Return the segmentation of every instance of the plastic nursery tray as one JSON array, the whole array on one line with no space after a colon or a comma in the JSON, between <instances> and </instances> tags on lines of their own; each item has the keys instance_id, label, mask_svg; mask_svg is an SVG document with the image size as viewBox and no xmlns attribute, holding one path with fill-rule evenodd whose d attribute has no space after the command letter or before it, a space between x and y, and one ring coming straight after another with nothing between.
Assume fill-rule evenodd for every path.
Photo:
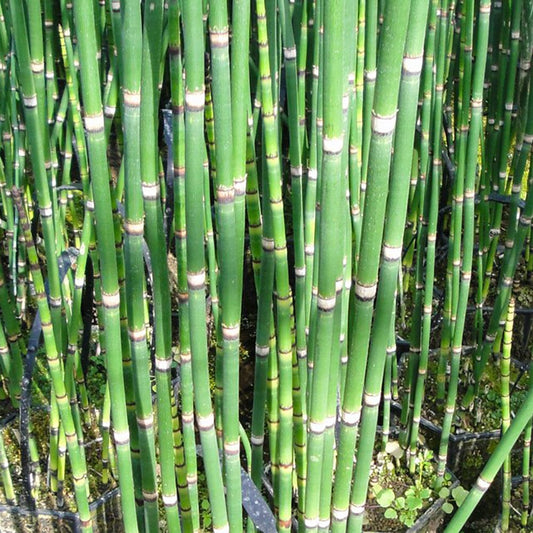
<instances>
[{"instance_id":1,"label":"plastic nursery tray","mask_svg":"<svg viewBox=\"0 0 533 533\"><path fill-rule=\"evenodd\" d=\"M70 511L61 511L53 509L38 509L32 510L22 506L1 504L0 509L0 532L5 533L18 533L25 531L37 530L43 533L82 533L81 522L78 514ZM120 507L120 495L118 487L105 493L99 498L90 504L90 509L93 522L93 532L98 533L106 533L110 531L120 533L124 532Z\"/></svg>"}]
</instances>

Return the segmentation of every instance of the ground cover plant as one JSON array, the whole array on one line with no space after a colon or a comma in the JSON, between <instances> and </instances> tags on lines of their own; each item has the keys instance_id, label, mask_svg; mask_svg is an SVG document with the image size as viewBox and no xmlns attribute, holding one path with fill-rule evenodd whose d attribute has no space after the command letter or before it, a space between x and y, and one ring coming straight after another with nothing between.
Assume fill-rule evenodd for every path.
<instances>
[{"instance_id":1,"label":"ground cover plant","mask_svg":"<svg viewBox=\"0 0 533 533\"><path fill-rule=\"evenodd\" d=\"M533 263L531 221L533 214L533 91L531 87L533 4L530 0L231 0L0 0L0 407L21 438L0 436L2 511L26 508L34 512L50 501L54 511L76 510L80 531L106 529L94 517L94 501L118 485L123 531L360 531L371 528L376 509L395 531L410 528L436 500L448 517L435 526L458 533L501 471L501 499L493 506L502 530L531 527L530 477L533 398L529 327ZM488 429L495 434L475 481L448 459L459 435ZM438 434L433 458L422 420L430 413ZM87 442L98 442L98 452L87 453Z\"/></svg>"}]
</instances>

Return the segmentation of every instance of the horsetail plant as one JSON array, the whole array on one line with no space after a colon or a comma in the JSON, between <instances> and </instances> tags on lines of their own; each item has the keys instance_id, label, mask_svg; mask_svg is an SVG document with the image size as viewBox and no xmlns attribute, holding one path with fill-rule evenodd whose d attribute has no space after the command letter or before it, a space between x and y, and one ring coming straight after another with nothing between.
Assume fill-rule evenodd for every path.
<instances>
[{"instance_id":1,"label":"horsetail plant","mask_svg":"<svg viewBox=\"0 0 533 533\"><path fill-rule=\"evenodd\" d=\"M533 93L530 81L532 2L453 1L233 0L111 1L4 2L0 6L0 254L0 398L18 410L28 388L25 334L38 308L43 325L44 347L52 386L49 399L48 485L60 503L73 487L83 530L91 531L92 467L85 449L88 436L101 435L101 479L108 487L118 480L124 531L264 531L249 503L254 499L279 531L362 531L372 493L368 491L383 456L400 446L409 474L423 480L423 468L431 469L438 488L447 484L448 453L458 411L482 404L482 377L502 339L502 437L476 484L447 527L457 532L503 464L505 485L501 526L511 529L509 453L525 427L523 470L526 481L530 471L531 390L515 418L510 410L509 355L512 288L531 267ZM38 436L21 414L20 427L31 436L23 454L31 501L40 502ZM425 416L435 401L443 424L437 460L420 464ZM6 500L17 500L17 479L10 471L10 441L0 434L0 464ZM94 406L92 374L99 357L106 367L100 408ZM76 249L75 270L61 278L57 260ZM394 427L395 399L402 403L398 429ZM242 387L253 374L251 398ZM44 372L38 353L33 376ZM471 361L463 344L475 341ZM529 486L524 482L524 506L529 506Z\"/></svg>"}]
</instances>

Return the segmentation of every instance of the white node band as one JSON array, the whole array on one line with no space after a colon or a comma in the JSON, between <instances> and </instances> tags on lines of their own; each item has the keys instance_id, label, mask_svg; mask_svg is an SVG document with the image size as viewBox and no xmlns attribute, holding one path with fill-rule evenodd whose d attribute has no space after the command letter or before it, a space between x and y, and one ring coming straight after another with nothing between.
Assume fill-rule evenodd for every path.
<instances>
[{"instance_id":1,"label":"white node band","mask_svg":"<svg viewBox=\"0 0 533 533\"><path fill-rule=\"evenodd\" d=\"M323 139L323 151L327 154L333 155L337 155L342 152L343 144L343 136L339 137L335 137L331 138L325 137Z\"/></svg>"},{"instance_id":2,"label":"white node band","mask_svg":"<svg viewBox=\"0 0 533 533\"><path fill-rule=\"evenodd\" d=\"M335 307L336 300L335 296L329 297L323 297L319 295L317 299L318 308L323 311L330 311L334 309Z\"/></svg>"},{"instance_id":3,"label":"white node band","mask_svg":"<svg viewBox=\"0 0 533 533\"><path fill-rule=\"evenodd\" d=\"M160 192L160 187L158 183L142 183L142 191L143 199L148 200L155 200L159 198Z\"/></svg>"},{"instance_id":4,"label":"white node band","mask_svg":"<svg viewBox=\"0 0 533 533\"><path fill-rule=\"evenodd\" d=\"M348 517L349 512L348 509L338 509L334 508L332 512L332 514L333 518L337 521L345 521Z\"/></svg>"},{"instance_id":5,"label":"white node band","mask_svg":"<svg viewBox=\"0 0 533 533\"><path fill-rule=\"evenodd\" d=\"M31 64L31 69L34 74L39 74L43 72L44 72L44 62L38 61L32 61Z\"/></svg>"},{"instance_id":6,"label":"white node band","mask_svg":"<svg viewBox=\"0 0 533 533\"><path fill-rule=\"evenodd\" d=\"M227 340L238 340L239 338L239 334L240 330L239 325L233 326L227 326L223 324L222 326L222 330L223 338Z\"/></svg>"},{"instance_id":7,"label":"white node band","mask_svg":"<svg viewBox=\"0 0 533 533\"><path fill-rule=\"evenodd\" d=\"M246 192L246 180L247 176L245 174L245 176L238 178L237 177L234 181L234 187L235 195L240 196L244 195Z\"/></svg>"},{"instance_id":8,"label":"white node band","mask_svg":"<svg viewBox=\"0 0 533 533\"><path fill-rule=\"evenodd\" d=\"M390 135L394 132L396 121L396 111L393 115L383 116L379 115L373 112L372 115L372 131L379 135Z\"/></svg>"},{"instance_id":9,"label":"white node band","mask_svg":"<svg viewBox=\"0 0 533 533\"><path fill-rule=\"evenodd\" d=\"M104 306L104 307L111 308L118 307L120 303L120 296L119 291L114 292L116 293L109 294L102 291L102 302Z\"/></svg>"},{"instance_id":10,"label":"white node band","mask_svg":"<svg viewBox=\"0 0 533 533\"><path fill-rule=\"evenodd\" d=\"M309 426L309 428L312 433L319 434L323 433L325 429L325 425L324 422L316 422L310 421Z\"/></svg>"},{"instance_id":11,"label":"white node band","mask_svg":"<svg viewBox=\"0 0 533 533\"><path fill-rule=\"evenodd\" d=\"M376 294L377 287L376 283L370 286L361 285L357 281L355 290L356 294L360 299L365 300L369 300L374 298Z\"/></svg>"},{"instance_id":12,"label":"white node band","mask_svg":"<svg viewBox=\"0 0 533 533\"><path fill-rule=\"evenodd\" d=\"M124 229L127 235L133 236L132 235L136 236L143 235L144 231L144 221L142 220L138 222L133 222L125 220L123 224Z\"/></svg>"},{"instance_id":13,"label":"white node band","mask_svg":"<svg viewBox=\"0 0 533 533\"><path fill-rule=\"evenodd\" d=\"M475 484L477 486L480 491L484 492L489 488L491 484L490 482L485 480L481 477L478 477Z\"/></svg>"},{"instance_id":14,"label":"white node band","mask_svg":"<svg viewBox=\"0 0 533 533\"><path fill-rule=\"evenodd\" d=\"M365 506L363 505L359 505L351 504L350 507L350 514L355 515L359 515L364 513Z\"/></svg>"},{"instance_id":15,"label":"white node band","mask_svg":"<svg viewBox=\"0 0 533 533\"><path fill-rule=\"evenodd\" d=\"M193 424L194 420L194 416L193 413L183 413L182 416L182 423L185 425Z\"/></svg>"},{"instance_id":16,"label":"white node band","mask_svg":"<svg viewBox=\"0 0 533 533\"><path fill-rule=\"evenodd\" d=\"M240 449L240 445L238 441L236 442L232 442L224 443L224 450L226 454L233 455L239 453Z\"/></svg>"},{"instance_id":17,"label":"white node band","mask_svg":"<svg viewBox=\"0 0 533 533\"><path fill-rule=\"evenodd\" d=\"M212 413L204 417L198 415L197 419L198 427L202 430L206 430L211 429L214 425L214 418Z\"/></svg>"},{"instance_id":18,"label":"white node band","mask_svg":"<svg viewBox=\"0 0 533 533\"><path fill-rule=\"evenodd\" d=\"M37 96L35 95L31 95L33 96L23 97L24 106L28 108L32 108L37 106Z\"/></svg>"},{"instance_id":19,"label":"white node band","mask_svg":"<svg viewBox=\"0 0 533 533\"><path fill-rule=\"evenodd\" d=\"M326 419L325 423L325 427L327 428L331 428L334 427L336 421L336 417L334 416L328 416Z\"/></svg>"},{"instance_id":20,"label":"white node band","mask_svg":"<svg viewBox=\"0 0 533 533\"><path fill-rule=\"evenodd\" d=\"M288 60L295 59L297 56L297 51L295 46L292 47L284 49L284 56L286 60Z\"/></svg>"},{"instance_id":21,"label":"white node band","mask_svg":"<svg viewBox=\"0 0 533 533\"><path fill-rule=\"evenodd\" d=\"M146 331L144 328L136 330L132 329L129 329L128 332L129 337L132 342L140 342L146 339Z\"/></svg>"},{"instance_id":22,"label":"white node band","mask_svg":"<svg viewBox=\"0 0 533 533\"><path fill-rule=\"evenodd\" d=\"M202 87L202 89L198 91L186 91L185 96L185 102L188 109L192 111L196 111L203 110L205 103L205 91Z\"/></svg>"},{"instance_id":23,"label":"white node band","mask_svg":"<svg viewBox=\"0 0 533 533\"><path fill-rule=\"evenodd\" d=\"M256 344L255 349L257 357L258 356L265 357L269 355L270 350L269 346L260 346Z\"/></svg>"},{"instance_id":24,"label":"white node band","mask_svg":"<svg viewBox=\"0 0 533 533\"><path fill-rule=\"evenodd\" d=\"M167 495L163 494L162 497L163 502L165 506L173 506L177 504L177 496L175 495Z\"/></svg>"},{"instance_id":25,"label":"white node band","mask_svg":"<svg viewBox=\"0 0 533 533\"><path fill-rule=\"evenodd\" d=\"M155 502L157 499L157 492L149 492L144 490L142 491L143 499L146 502Z\"/></svg>"},{"instance_id":26,"label":"white node band","mask_svg":"<svg viewBox=\"0 0 533 533\"><path fill-rule=\"evenodd\" d=\"M375 81L377 77L377 70L373 69L375 70L365 71L364 74L364 78L368 81Z\"/></svg>"},{"instance_id":27,"label":"white node band","mask_svg":"<svg viewBox=\"0 0 533 533\"><path fill-rule=\"evenodd\" d=\"M229 34L227 30L221 32L213 31L210 32L210 42L212 47L217 48L227 47L229 43Z\"/></svg>"},{"instance_id":28,"label":"white node band","mask_svg":"<svg viewBox=\"0 0 533 533\"><path fill-rule=\"evenodd\" d=\"M162 359L156 357L155 364L156 370L160 372L165 372L169 371L172 365L172 358L168 358Z\"/></svg>"},{"instance_id":29,"label":"white node band","mask_svg":"<svg viewBox=\"0 0 533 533\"><path fill-rule=\"evenodd\" d=\"M390 246L386 244L384 244L382 254L383 252L383 258L387 261L396 261L400 259L401 259L402 251L402 247L400 246Z\"/></svg>"},{"instance_id":30,"label":"white node band","mask_svg":"<svg viewBox=\"0 0 533 533\"><path fill-rule=\"evenodd\" d=\"M137 422L138 426L145 429L153 426L153 415L151 414L145 418L141 418L137 417Z\"/></svg>"},{"instance_id":31,"label":"white node band","mask_svg":"<svg viewBox=\"0 0 533 533\"><path fill-rule=\"evenodd\" d=\"M306 274L306 267L304 266L302 267L295 267L295 275L298 277L304 277Z\"/></svg>"},{"instance_id":32,"label":"white node band","mask_svg":"<svg viewBox=\"0 0 533 533\"><path fill-rule=\"evenodd\" d=\"M264 442L264 436L256 436L252 434L251 438L250 440L252 445L257 446L262 446Z\"/></svg>"},{"instance_id":33,"label":"white node band","mask_svg":"<svg viewBox=\"0 0 533 533\"><path fill-rule=\"evenodd\" d=\"M298 166L291 166L290 170L291 176L296 177L301 177L302 175L302 166L300 165Z\"/></svg>"},{"instance_id":34,"label":"white node band","mask_svg":"<svg viewBox=\"0 0 533 533\"><path fill-rule=\"evenodd\" d=\"M349 412L342 410L341 413L341 418L342 422L346 425L351 426L358 424L358 423L360 419L360 412Z\"/></svg>"},{"instance_id":35,"label":"white node band","mask_svg":"<svg viewBox=\"0 0 533 533\"><path fill-rule=\"evenodd\" d=\"M262 241L262 248L267 251L273 251L274 249L274 240L269 238L263 238Z\"/></svg>"},{"instance_id":36,"label":"white node band","mask_svg":"<svg viewBox=\"0 0 533 533\"><path fill-rule=\"evenodd\" d=\"M44 218L51 217L53 212L51 207L42 207L40 210L41 216Z\"/></svg>"},{"instance_id":37,"label":"white node band","mask_svg":"<svg viewBox=\"0 0 533 533\"><path fill-rule=\"evenodd\" d=\"M380 394L373 394L365 393L364 396L364 404L370 407L374 407L379 405L381 397Z\"/></svg>"},{"instance_id":38,"label":"white node band","mask_svg":"<svg viewBox=\"0 0 533 533\"><path fill-rule=\"evenodd\" d=\"M187 273L187 279L189 287L193 288L202 288L205 284L205 271L203 270L197 273Z\"/></svg>"},{"instance_id":39,"label":"white node band","mask_svg":"<svg viewBox=\"0 0 533 533\"><path fill-rule=\"evenodd\" d=\"M417 75L421 73L423 64L423 55L415 57L409 57L407 56L403 58L403 69L407 74L412 75Z\"/></svg>"},{"instance_id":40,"label":"white node band","mask_svg":"<svg viewBox=\"0 0 533 533\"><path fill-rule=\"evenodd\" d=\"M141 94L137 92L132 92L124 91L123 94L124 104L129 107L139 107L141 103Z\"/></svg>"},{"instance_id":41,"label":"white node band","mask_svg":"<svg viewBox=\"0 0 533 533\"><path fill-rule=\"evenodd\" d=\"M126 429L122 431L114 430L113 433L115 444L120 445L128 445L129 443L129 431L130 430Z\"/></svg>"},{"instance_id":42,"label":"white node band","mask_svg":"<svg viewBox=\"0 0 533 533\"><path fill-rule=\"evenodd\" d=\"M304 521L305 527L309 529L314 529L318 527L319 522L318 518L305 518Z\"/></svg>"},{"instance_id":43,"label":"white node band","mask_svg":"<svg viewBox=\"0 0 533 533\"><path fill-rule=\"evenodd\" d=\"M104 117L102 112L95 115L86 115L84 118L85 129L90 133L95 133L100 132L104 130Z\"/></svg>"}]
</instances>

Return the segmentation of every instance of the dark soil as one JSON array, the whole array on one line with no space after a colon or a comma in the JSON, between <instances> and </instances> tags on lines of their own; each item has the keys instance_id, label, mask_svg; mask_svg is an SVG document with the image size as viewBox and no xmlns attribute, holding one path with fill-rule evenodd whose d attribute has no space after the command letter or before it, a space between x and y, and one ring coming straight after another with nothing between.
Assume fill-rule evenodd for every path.
<instances>
[{"instance_id":1,"label":"dark soil","mask_svg":"<svg viewBox=\"0 0 533 533\"><path fill-rule=\"evenodd\" d=\"M20 434L18 428L18 417L2 429L4 441L9 462L12 481L17 499L16 505L11 505L7 502L4 490L0 491L0 532L11 532L37 531L46 532L78 531L78 519L76 513L76 506L67 451L65 478L65 484L60 494L53 493L47 485L47 476L49 449L49 413L46 408L32 410L31 418L40 460L38 467L40 472L39 477L38 493L35 499L35 510L31 512L25 493L20 454ZM95 531L105 532L110 531L123 532L118 493L116 493L116 483L111 475L107 484L102 482L102 451L101 440L95 430L91 430L93 440L86 442L84 446L88 468L90 499ZM100 498L107 501L96 502Z\"/></svg>"}]
</instances>

